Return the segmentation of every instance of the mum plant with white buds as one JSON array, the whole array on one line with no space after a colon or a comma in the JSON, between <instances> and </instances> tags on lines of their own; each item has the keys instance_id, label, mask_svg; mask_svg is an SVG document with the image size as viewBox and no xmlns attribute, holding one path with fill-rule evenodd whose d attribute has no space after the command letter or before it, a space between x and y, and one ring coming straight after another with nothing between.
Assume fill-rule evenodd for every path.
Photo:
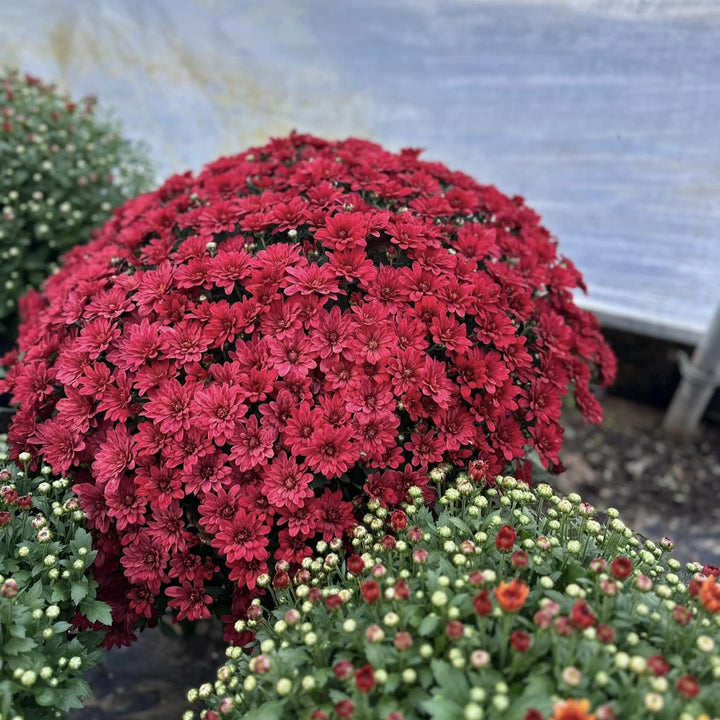
<instances>
[{"instance_id":1,"label":"mum plant with white buds","mask_svg":"<svg viewBox=\"0 0 720 720\"><path fill-rule=\"evenodd\" d=\"M18 300L29 287L37 287L52 270L58 257L75 244L89 240L91 230L100 226L123 201L149 188L152 178L144 148L123 138L118 123L98 115L94 97L85 98L76 103L53 87L31 76L0 70L0 321L13 326Z\"/></svg>"},{"instance_id":2,"label":"mum plant with white buds","mask_svg":"<svg viewBox=\"0 0 720 720\"><path fill-rule=\"evenodd\" d=\"M684 567L669 555L673 543L665 538L658 544L638 538L611 509L605 522L575 494L562 499L545 484L532 489L510 477L498 477L495 486L479 487L464 473L449 468L433 473L446 489L433 511L425 507L420 488L411 488L411 503L390 513L375 501L353 533L352 546L343 547L343 541L322 542L295 574L281 564L273 578L262 578L276 603L270 612L256 600L246 621L239 621L237 630L254 632L255 641L244 648L231 646L215 680L189 692L189 700L202 708L185 712L184 720L297 718L315 720L347 718L477 720L611 720L615 719L706 720L720 716L720 569L692 563Z\"/></svg>"},{"instance_id":3,"label":"mum plant with white buds","mask_svg":"<svg viewBox=\"0 0 720 720\"><path fill-rule=\"evenodd\" d=\"M96 582L89 576L88 569L97 554L91 548L91 536L84 528L85 517L65 478L53 477L48 466L44 466L36 477L26 472L30 457L24 454L20 467L7 463L7 455L0 455L0 720L42 720L65 717L69 709L82 706L80 698L90 695L90 688L79 676L99 661L101 633L89 630L91 623L109 623L110 607L95 598Z\"/></svg>"}]
</instances>

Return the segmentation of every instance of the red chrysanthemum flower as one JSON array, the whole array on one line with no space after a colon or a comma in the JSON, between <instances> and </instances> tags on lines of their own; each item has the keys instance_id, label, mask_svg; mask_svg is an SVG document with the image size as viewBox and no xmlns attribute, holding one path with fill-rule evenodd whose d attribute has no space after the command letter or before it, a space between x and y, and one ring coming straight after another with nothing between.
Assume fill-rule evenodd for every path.
<instances>
[{"instance_id":1,"label":"red chrysanthemum flower","mask_svg":"<svg viewBox=\"0 0 720 720\"><path fill-rule=\"evenodd\" d=\"M517 533L514 527L506 524L499 529L496 537L495 542L497 549L503 552L509 552L514 546L517 535Z\"/></svg>"},{"instance_id":2,"label":"red chrysanthemum flower","mask_svg":"<svg viewBox=\"0 0 720 720\"><path fill-rule=\"evenodd\" d=\"M212 597L204 591L202 583L184 582L179 586L171 586L165 589L166 596L172 598L168 604L171 607L178 609L177 620L179 621L185 619L190 620L205 619L210 617L210 612L207 606L214 602Z\"/></svg>"}]
</instances>

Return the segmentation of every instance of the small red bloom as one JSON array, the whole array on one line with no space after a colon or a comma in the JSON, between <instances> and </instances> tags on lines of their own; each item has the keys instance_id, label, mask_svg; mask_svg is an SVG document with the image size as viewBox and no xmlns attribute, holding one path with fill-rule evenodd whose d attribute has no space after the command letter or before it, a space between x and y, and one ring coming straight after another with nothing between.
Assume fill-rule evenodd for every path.
<instances>
[{"instance_id":1,"label":"small red bloom","mask_svg":"<svg viewBox=\"0 0 720 720\"><path fill-rule=\"evenodd\" d=\"M671 670L670 665L663 655L654 655L648 658L648 667L653 674L657 676L664 676Z\"/></svg>"},{"instance_id":2,"label":"small red bloom","mask_svg":"<svg viewBox=\"0 0 720 720\"><path fill-rule=\"evenodd\" d=\"M544 720L544 717L541 712L533 708L528 709L523 717L523 720Z\"/></svg>"},{"instance_id":3,"label":"small red bloom","mask_svg":"<svg viewBox=\"0 0 720 720\"><path fill-rule=\"evenodd\" d=\"M325 599L325 605L328 609L332 611L337 609L343 605L343 601L341 596L337 593L330 593Z\"/></svg>"},{"instance_id":4,"label":"small red bloom","mask_svg":"<svg viewBox=\"0 0 720 720\"><path fill-rule=\"evenodd\" d=\"M510 642L513 648L519 652L526 652L530 649L531 643L531 637L527 632L521 631L512 631L510 638Z\"/></svg>"},{"instance_id":5,"label":"small red bloom","mask_svg":"<svg viewBox=\"0 0 720 720\"><path fill-rule=\"evenodd\" d=\"M333 667L333 672L339 680L343 680L347 679L352 676L353 672L353 667L351 662L346 659L342 659L336 663Z\"/></svg>"},{"instance_id":6,"label":"small red bloom","mask_svg":"<svg viewBox=\"0 0 720 720\"><path fill-rule=\"evenodd\" d=\"M185 619L193 620L210 618L210 612L207 606L214 602L212 597L204 592L203 584L197 583L189 583L185 582L180 586L171 586L165 589L165 594L172 599L168 602L169 607L178 608L177 621Z\"/></svg>"},{"instance_id":7,"label":"small red bloom","mask_svg":"<svg viewBox=\"0 0 720 720\"><path fill-rule=\"evenodd\" d=\"M479 587L483 584L484 580L482 572L483 571L475 570L469 574L469 580L470 584L474 587Z\"/></svg>"},{"instance_id":8,"label":"small red bloom","mask_svg":"<svg viewBox=\"0 0 720 720\"><path fill-rule=\"evenodd\" d=\"M365 564L361 557L357 554L353 554L348 557L346 563L348 572L354 575L359 575L365 568Z\"/></svg>"},{"instance_id":9,"label":"small red bloom","mask_svg":"<svg viewBox=\"0 0 720 720\"><path fill-rule=\"evenodd\" d=\"M446 635L452 640L460 640L463 636L464 630L464 626L460 621L456 620L450 620L446 625Z\"/></svg>"},{"instance_id":10,"label":"small red bloom","mask_svg":"<svg viewBox=\"0 0 720 720\"><path fill-rule=\"evenodd\" d=\"M554 625L555 630L560 636L568 637L572 634L574 630L574 626L572 622L569 617L561 616L556 619Z\"/></svg>"},{"instance_id":11,"label":"small red bloom","mask_svg":"<svg viewBox=\"0 0 720 720\"><path fill-rule=\"evenodd\" d=\"M609 644L614 640L615 636L615 631L610 625L606 624L599 624L596 629L597 637L599 641L605 644Z\"/></svg>"},{"instance_id":12,"label":"small red bloom","mask_svg":"<svg viewBox=\"0 0 720 720\"><path fill-rule=\"evenodd\" d=\"M676 686L679 693L688 698L692 698L698 695L700 691L700 686L696 676L689 674L685 674L677 680Z\"/></svg>"},{"instance_id":13,"label":"small red bloom","mask_svg":"<svg viewBox=\"0 0 720 720\"><path fill-rule=\"evenodd\" d=\"M367 580L361 584L361 593L366 603L371 604L375 604L380 598L381 591L377 582L373 580Z\"/></svg>"},{"instance_id":14,"label":"small red bloom","mask_svg":"<svg viewBox=\"0 0 720 720\"><path fill-rule=\"evenodd\" d=\"M355 684L358 689L361 692L365 693L370 692L376 683L372 666L367 664L355 670Z\"/></svg>"},{"instance_id":15,"label":"small red bloom","mask_svg":"<svg viewBox=\"0 0 720 720\"><path fill-rule=\"evenodd\" d=\"M628 558L622 556L614 559L610 565L611 572L620 580L627 578L631 574L633 567L632 561Z\"/></svg>"},{"instance_id":16,"label":"small red bloom","mask_svg":"<svg viewBox=\"0 0 720 720\"><path fill-rule=\"evenodd\" d=\"M501 527L498 531L495 541L496 546L498 550L505 552L512 550L516 539L517 534L515 528L506 524Z\"/></svg>"},{"instance_id":17,"label":"small red bloom","mask_svg":"<svg viewBox=\"0 0 720 720\"><path fill-rule=\"evenodd\" d=\"M407 525L407 516L404 511L400 510L396 510L391 513L390 521L393 529L397 531L401 531L406 529Z\"/></svg>"},{"instance_id":18,"label":"small red bloom","mask_svg":"<svg viewBox=\"0 0 720 720\"><path fill-rule=\"evenodd\" d=\"M680 625L687 625L691 622L692 618L692 614L691 610L686 607L681 605L678 605L673 608L672 614L674 621Z\"/></svg>"},{"instance_id":19,"label":"small red bloom","mask_svg":"<svg viewBox=\"0 0 720 720\"><path fill-rule=\"evenodd\" d=\"M580 599L574 604L570 614L570 619L576 627L583 629L594 626L596 622L596 618L587 604L584 600Z\"/></svg>"},{"instance_id":20,"label":"small red bloom","mask_svg":"<svg viewBox=\"0 0 720 720\"><path fill-rule=\"evenodd\" d=\"M394 589L394 598L401 601L408 600L410 596L410 589L407 583L404 579L400 578L396 582Z\"/></svg>"},{"instance_id":21,"label":"small red bloom","mask_svg":"<svg viewBox=\"0 0 720 720\"><path fill-rule=\"evenodd\" d=\"M492 605L489 594L487 590L483 590L475 596L473 600L473 605L476 613L482 616L487 615L492 611Z\"/></svg>"},{"instance_id":22,"label":"small red bloom","mask_svg":"<svg viewBox=\"0 0 720 720\"><path fill-rule=\"evenodd\" d=\"M340 720L347 720L353 717L355 712L355 707L351 700L341 700L334 705L335 712Z\"/></svg>"},{"instance_id":23,"label":"small red bloom","mask_svg":"<svg viewBox=\"0 0 720 720\"><path fill-rule=\"evenodd\" d=\"M698 597L702 583L705 578L704 577L700 578L696 574L691 580L688 585L688 593L693 597Z\"/></svg>"},{"instance_id":24,"label":"small red bloom","mask_svg":"<svg viewBox=\"0 0 720 720\"><path fill-rule=\"evenodd\" d=\"M290 578L286 571L277 571L274 576L272 582L273 586L277 589L284 589L288 587L290 583Z\"/></svg>"}]
</instances>

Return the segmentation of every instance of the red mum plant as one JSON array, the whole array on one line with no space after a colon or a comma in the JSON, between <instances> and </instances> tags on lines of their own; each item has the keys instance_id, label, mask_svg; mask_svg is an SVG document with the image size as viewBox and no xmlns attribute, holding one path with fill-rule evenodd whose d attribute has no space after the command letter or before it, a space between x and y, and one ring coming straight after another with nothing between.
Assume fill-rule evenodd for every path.
<instances>
[{"instance_id":1,"label":"red mum plant","mask_svg":"<svg viewBox=\"0 0 720 720\"><path fill-rule=\"evenodd\" d=\"M133 626L152 620L168 603L187 619L205 617L209 607L228 610L228 621L240 616L275 561L297 564L308 554L308 542L344 535L355 522L352 504L371 497L390 507L404 500L411 485L427 487L427 472L441 462L469 463L477 479L509 470L524 471L527 448L534 448L547 468L559 469L561 398L570 384L587 419L599 422L601 411L588 386L592 380L609 383L616 367L595 318L575 307L570 290L583 284L571 261L557 255L555 242L520 197L509 198L441 165L421 161L414 149L392 154L366 141L331 142L294 134L240 156L218 160L197 176L177 176L118 210L92 243L69 252L60 272L47 281L42 294L25 299L26 319L5 385L20 405L9 435L15 453L29 450L73 481L95 535L101 595L113 605L115 625L107 643L129 642ZM142 609L129 603L131 592L144 596Z\"/></svg>"}]
</instances>

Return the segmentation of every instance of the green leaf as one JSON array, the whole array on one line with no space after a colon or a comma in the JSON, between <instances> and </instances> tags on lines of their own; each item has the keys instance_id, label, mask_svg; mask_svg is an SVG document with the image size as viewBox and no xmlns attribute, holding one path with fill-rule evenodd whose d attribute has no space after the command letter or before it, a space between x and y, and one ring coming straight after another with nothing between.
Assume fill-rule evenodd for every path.
<instances>
[{"instance_id":1,"label":"green leaf","mask_svg":"<svg viewBox=\"0 0 720 720\"><path fill-rule=\"evenodd\" d=\"M464 672L454 668L447 662L434 658L431 662L431 668L437 684L442 688L444 693L460 702L464 703L467 699L469 692L469 686L466 678Z\"/></svg>"},{"instance_id":2,"label":"green leaf","mask_svg":"<svg viewBox=\"0 0 720 720\"><path fill-rule=\"evenodd\" d=\"M43 586L42 582L36 582L25 592L24 596L24 600L25 604L30 605L34 603L38 600L43 596Z\"/></svg>"},{"instance_id":3,"label":"green leaf","mask_svg":"<svg viewBox=\"0 0 720 720\"><path fill-rule=\"evenodd\" d=\"M6 655L18 655L29 651L37 646L36 641L31 638L22 638L12 637L3 644L3 653Z\"/></svg>"},{"instance_id":4,"label":"green leaf","mask_svg":"<svg viewBox=\"0 0 720 720\"><path fill-rule=\"evenodd\" d=\"M102 601L86 598L80 604L79 608L82 614L92 623L99 622L105 625L112 625L112 618L110 606Z\"/></svg>"},{"instance_id":5,"label":"green leaf","mask_svg":"<svg viewBox=\"0 0 720 720\"><path fill-rule=\"evenodd\" d=\"M430 716L434 720L461 720L463 713L463 708L458 704L442 696L438 695L422 702L421 706Z\"/></svg>"},{"instance_id":6,"label":"green leaf","mask_svg":"<svg viewBox=\"0 0 720 720\"><path fill-rule=\"evenodd\" d=\"M469 536L473 535L468 525L460 518L454 515L444 518L454 525L461 531Z\"/></svg>"},{"instance_id":7,"label":"green leaf","mask_svg":"<svg viewBox=\"0 0 720 720\"><path fill-rule=\"evenodd\" d=\"M86 578L81 579L83 580L76 581L71 584L71 600L75 605L79 605L84 598L88 595L88 582Z\"/></svg>"},{"instance_id":8,"label":"green leaf","mask_svg":"<svg viewBox=\"0 0 720 720\"><path fill-rule=\"evenodd\" d=\"M59 698L59 694L58 691L48 687L44 687L35 693L35 700L38 705L45 707L51 706L56 704Z\"/></svg>"},{"instance_id":9,"label":"green leaf","mask_svg":"<svg viewBox=\"0 0 720 720\"><path fill-rule=\"evenodd\" d=\"M374 644L366 641L364 645L365 655L369 663L374 667L384 667L386 664L390 665L397 660L398 651L383 644Z\"/></svg>"},{"instance_id":10,"label":"green leaf","mask_svg":"<svg viewBox=\"0 0 720 720\"><path fill-rule=\"evenodd\" d=\"M64 602L68 599L67 590L65 586L59 583L54 585L51 595L50 600L53 603L57 603Z\"/></svg>"},{"instance_id":11,"label":"green leaf","mask_svg":"<svg viewBox=\"0 0 720 720\"><path fill-rule=\"evenodd\" d=\"M80 698L89 698L92 694L91 689L87 682L79 678L73 678L64 682L59 691L56 701L56 706L62 711L66 713L75 708L81 708L83 704Z\"/></svg>"},{"instance_id":12,"label":"green leaf","mask_svg":"<svg viewBox=\"0 0 720 720\"><path fill-rule=\"evenodd\" d=\"M17 621L19 618L17 612L14 618L15 622L11 625L9 631L9 635L16 638L21 638L21 639L26 637L26 626ZM27 613L23 613L23 615L27 615Z\"/></svg>"},{"instance_id":13,"label":"green leaf","mask_svg":"<svg viewBox=\"0 0 720 720\"><path fill-rule=\"evenodd\" d=\"M439 616L434 614L430 614L425 617L421 623L418 629L418 633L422 636L429 636L433 634L438 626L440 620Z\"/></svg>"},{"instance_id":14,"label":"green leaf","mask_svg":"<svg viewBox=\"0 0 720 720\"><path fill-rule=\"evenodd\" d=\"M399 686L401 677L399 673L395 672L389 674L383 686L383 693L389 696L393 695ZM386 715L392 713L392 708L383 714Z\"/></svg>"},{"instance_id":15,"label":"green leaf","mask_svg":"<svg viewBox=\"0 0 720 720\"><path fill-rule=\"evenodd\" d=\"M554 685L550 673L535 672L527 675L524 681L525 686L521 696L511 706L507 714L507 720L522 720L528 709L532 707L546 715L552 712Z\"/></svg>"},{"instance_id":16,"label":"green leaf","mask_svg":"<svg viewBox=\"0 0 720 720\"><path fill-rule=\"evenodd\" d=\"M71 549L76 553L78 549L83 548L90 549L92 542L91 536L89 532L83 528L79 527L75 532L74 537L70 544Z\"/></svg>"},{"instance_id":17,"label":"green leaf","mask_svg":"<svg viewBox=\"0 0 720 720\"><path fill-rule=\"evenodd\" d=\"M277 720L277 718L285 717L283 710L286 703L286 700L278 700L265 703L257 709L250 711L243 716L247 720Z\"/></svg>"}]
</instances>

